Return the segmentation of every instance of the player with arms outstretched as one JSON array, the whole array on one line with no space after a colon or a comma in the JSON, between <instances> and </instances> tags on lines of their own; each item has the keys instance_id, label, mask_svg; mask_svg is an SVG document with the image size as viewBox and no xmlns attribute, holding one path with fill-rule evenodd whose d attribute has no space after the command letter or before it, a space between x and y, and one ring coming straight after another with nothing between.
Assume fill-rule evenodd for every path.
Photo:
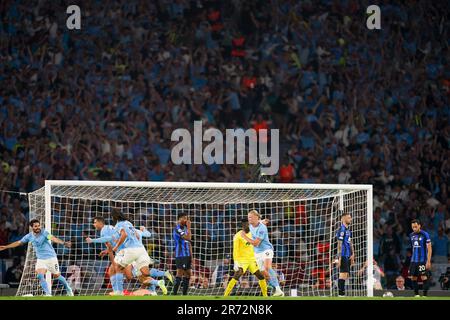
<instances>
[{"instance_id":1,"label":"player with arms outstretched","mask_svg":"<svg viewBox=\"0 0 450 320\"><path fill-rule=\"evenodd\" d=\"M338 243L338 256L337 260L339 269L338 288L338 295L341 297L345 296L345 280L349 278L350 268L354 263L354 250L353 243L351 239L351 232L349 228L352 221L351 215L347 212L343 212L341 218L341 225L339 229L336 234L336 236Z\"/></svg>"},{"instance_id":2,"label":"player with arms outstretched","mask_svg":"<svg viewBox=\"0 0 450 320\"><path fill-rule=\"evenodd\" d=\"M409 275L412 281L414 292L416 297L420 297L419 293L418 280L419 274L423 282L423 295L427 296L428 291L429 287L429 281L427 275L431 268L431 264L432 248L431 241L428 233L421 229L421 223L419 219L415 219L411 221L411 226L413 231L410 235L410 239L412 248L412 255L409 270Z\"/></svg>"},{"instance_id":3,"label":"player with arms outstretched","mask_svg":"<svg viewBox=\"0 0 450 320\"><path fill-rule=\"evenodd\" d=\"M244 231L249 239L251 236L248 219L242 219L241 224L242 230L236 233L233 239L233 259L235 264L234 268L235 272L233 277L228 284L224 294L224 296L229 296L236 283L238 282L240 277L248 270L258 278L261 291L263 296L267 297L267 284L265 279L258 267L255 256L254 250L252 245L241 236L241 231Z\"/></svg>"},{"instance_id":4,"label":"player with arms outstretched","mask_svg":"<svg viewBox=\"0 0 450 320\"><path fill-rule=\"evenodd\" d=\"M191 259L192 255L191 240L191 222L189 219L188 215L184 213L180 213L178 216L178 223L173 231L173 239L175 243L175 251L176 277L175 282L173 290L173 295L177 295L179 287L182 283L182 289L183 295L187 295L188 290L189 286L189 282L191 275Z\"/></svg>"},{"instance_id":5,"label":"player with arms outstretched","mask_svg":"<svg viewBox=\"0 0 450 320\"><path fill-rule=\"evenodd\" d=\"M5 246L0 246L0 251L7 249L14 248L25 244L31 242L35 251L37 259L35 269L41 286L46 296L51 296L51 294L47 283L45 277L46 272L48 271L52 274L53 278L61 282L66 290L67 296L73 296L72 290L64 277L60 274L59 265L56 253L51 243L52 242L63 245L69 248L71 247L71 241L65 242L52 235L47 231L41 228L39 220L33 218L28 225L31 227L31 232L26 235L20 240Z\"/></svg>"},{"instance_id":6,"label":"player with arms outstretched","mask_svg":"<svg viewBox=\"0 0 450 320\"><path fill-rule=\"evenodd\" d=\"M272 296L285 296L284 292L281 290L276 272L272 267L272 261L274 254L272 245L269 240L267 227L260 219L260 215L257 210L251 210L248 214L249 229L251 233L251 238L246 235L245 231L241 231L242 238L254 246L255 255L258 266L265 278L269 280L270 285L275 288L275 292Z\"/></svg>"}]
</instances>

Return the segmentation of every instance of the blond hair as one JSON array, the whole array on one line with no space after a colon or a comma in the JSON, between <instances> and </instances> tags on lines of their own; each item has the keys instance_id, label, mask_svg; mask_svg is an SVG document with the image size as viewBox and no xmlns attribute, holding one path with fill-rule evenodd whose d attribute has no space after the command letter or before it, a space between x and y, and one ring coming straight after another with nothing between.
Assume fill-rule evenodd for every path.
<instances>
[{"instance_id":1,"label":"blond hair","mask_svg":"<svg viewBox=\"0 0 450 320\"><path fill-rule=\"evenodd\" d=\"M250 211L249 214L251 214L255 215L259 218L261 218L261 216L259 212L256 210L254 209Z\"/></svg>"}]
</instances>

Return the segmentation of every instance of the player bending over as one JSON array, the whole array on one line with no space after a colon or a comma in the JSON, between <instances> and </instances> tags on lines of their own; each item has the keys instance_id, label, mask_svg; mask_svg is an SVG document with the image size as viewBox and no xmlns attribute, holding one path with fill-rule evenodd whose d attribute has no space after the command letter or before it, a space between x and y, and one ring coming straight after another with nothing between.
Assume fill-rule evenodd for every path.
<instances>
[{"instance_id":1,"label":"player bending over","mask_svg":"<svg viewBox=\"0 0 450 320\"><path fill-rule=\"evenodd\" d=\"M241 236L241 231L244 231L246 233L247 237L251 237L248 220L244 218L241 222L242 230L236 233L233 239L233 259L235 264L234 268L235 272L233 277L230 281L225 291L224 296L229 296L232 290L239 279L248 270L258 278L262 294L265 297L267 297L267 284L265 279L258 267L255 256L254 250L252 245Z\"/></svg>"},{"instance_id":2,"label":"player bending over","mask_svg":"<svg viewBox=\"0 0 450 320\"><path fill-rule=\"evenodd\" d=\"M123 283L124 273L130 280L132 277L131 268L133 263L138 271L138 279L144 287L152 285L159 286L162 290L164 295L168 293L163 280L158 281L153 279L149 276L149 266L150 260L141 239L140 230L135 229L132 224L128 221L118 209L113 209L112 215L113 221L117 221L116 226L112 232L110 232L111 228L106 228L103 226L101 230L106 230L101 235L101 237L96 239L86 238L87 243L113 243L115 247L108 246L108 254L111 260L113 258L111 271L113 275L112 282L114 293L118 295L123 295ZM117 252L114 258L113 252ZM106 254L103 250L102 255ZM127 267L129 271L126 272Z\"/></svg>"},{"instance_id":3,"label":"player bending over","mask_svg":"<svg viewBox=\"0 0 450 320\"><path fill-rule=\"evenodd\" d=\"M267 227L260 219L260 214L255 210L251 210L248 214L249 227L252 239L246 235L245 231L241 231L242 238L254 246L255 255L258 266L265 278L269 280L270 285L275 288L275 292L272 296L284 296L285 294L280 288L276 272L272 267L272 261L274 254L272 245L269 240Z\"/></svg>"},{"instance_id":4,"label":"player bending over","mask_svg":"<svg viewBox=\"0 0 450 320\"><path fill-rule=\"evenodd\" d=\"M169 270L164 271L154 268L150 268L150 277L153 278L166 277L169 281L169 282L173 284L173 276ZM138 278L141 274L135 263L133 263L125 268L124 272L128 280L130 280L135 277ZM165 285L164 280L159 280L156 284L152 280L149 290L151 295L156 295L156 285L158 285L164 292ZM141 226L140 228L136 230L139 236L141 244L143 238L149 238L152 236L150 232L145 227Z\"/></svg>"},{"instance_id":5,"label":"player bending over","mask_svg":"<svg viewBox=\"0 0 450 320\"><path fill-rule=\"evenodd\" d=\"M173 231L173 237L175 245L175 259L176 269L177 269L175 282L173 290L173 295L177 295L181 283L183 295L187 295L191 273L191 259L192 255L191 240L191 223L187 214L181 212L178 216L178 223Z\"/></svg>"},{"instance_id":6,"label":"player bending over","mask_svg":"<svg viewBox=\"0 0 450 320\"><path fill-rule=\"evenodd\" d=\"M345 296L345 280L349 278L350 268L354 263L354 252L353 243L351 239L351 231L348 229L352 221L352 217L348 212L344 212L341 217L341 225L336 235L338 242L338 264L339 268L338 291L338 295L341 297Z\"/></svg>"},{"instance_id":7,"label":"player bending over","mask_svg":"<svg viewBox=\"0 0 450 320\"><path fill-rule=\"evenodd\" d=\"M164 294L167 294L167 290L163 283L165 281L156 281L150 277L150 269L149 271L150 258L141 241L138 232L131 223L126 218L121 211L117 209L113 209L112 213L113 221L117 222L115 227L120 236L113 250L113 251L117 253L115 257L115 261L118 266L118 269L123 273L125 268L130 264L135 263L136 267L140 272L138 279L142 285L147 286L154 284L160 286ZM125 248L118 252L119 248L123 243Z\"/></svg>"},{"instance_id":8,"label":"player bending over","mask_svg":"<svg viewBox=\"0 0 450 320\"><path fill-rule=\"evenodd\" d=\"M421 229L421 224L420 220L416 219L411 221L411 226L413 231L410 235L410 239L412 248L412 254L411 261L409 269L409 275L412 281L412 284L414 291L416 297L420 297L419 292L418 281L417 281L419 274L423 282L423 295L427 296L428 291L429 287L429 281L427 275L431 268L431 264L432 248L431 241L428 233Z\"/></svg>"},{"instance_id":9,"label":"player bending over","mask_svg":"<svg viewBox=\"0 0 450 320\"><path fill-rule=\"evenodd\" d=\"M51 296L49 288L45 278L45 275L48 270L52 274L53 278L61 282L65 288L68 296L73 296L72 290L64 277L60 274L59 266L56 253L51 243L52 242L63 245L69 248L71 247L71 241L65 242L52 235L47 231L41 228L39 220L33 218L29 224L32 230L20 240L5 246L0 246L0 251L7 249L14 248L25 244L31 242L35 251L37 258L35 269L41 286L46 296Z\"/></svg>"}]
</instances>

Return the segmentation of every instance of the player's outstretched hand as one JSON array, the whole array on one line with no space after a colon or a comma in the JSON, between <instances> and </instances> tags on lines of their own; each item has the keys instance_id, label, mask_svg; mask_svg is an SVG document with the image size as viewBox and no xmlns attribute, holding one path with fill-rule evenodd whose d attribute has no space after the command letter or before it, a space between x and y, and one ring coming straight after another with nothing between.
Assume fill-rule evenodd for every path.
<instances>
[{"instance_id":1,"label":"player's outstretched hand","mask_svg":"<svg viewBox=\"0 0 450 320\"><path fill-rule=\"evenodd\" d=\"M268 226L267 225L269 224L270 220L266 218L261 221L264 225Z\"/></svg>"},{"instance_id":2,"label":"player's outstretched hand","mask_svg":"<svg viewBox=\"0 0 450 320\"><path fill-rule=\"evenodd\" d=\"M0 246L0 251L2 251L6 249L6 246Z\"/></svg>"},{"instance_id":3,"label":"player's outstretched hand","mask_svg":"<svg viewBox=\"0 0 450 320\"><path fill-rule=\"evenodd\" d=\"M72 244L71 241L68 241L64 243L64 246L68 248L70 248Z\"/></svg>"},{"instance_id":4,"label":"player's outstretched hand","mask_svg":"<svg viewBox=\"0 0 450 320\"><path fill-rule=\"evenodd\" d=\"M146 228L143 226L139 226L141 227L139 228L141 232L145 232L144 231Z\"/></svg>"},{"instance_id":5,"label":"player's outstretched hand","mask_svg":"<svg viewBox=\"0 0 450 320\"><path fill-rule=\"evenodd\" d=\"M107 255L108 254L108 250L104 250L100 252L99 255L101 257L103 257Z\"/></svg>"},{"instance_id":6,"label":"player's outstretched hand","mask_svg":"<svg viewBox=\"0 0 450 320\"><path fill-rule=\"evenodd\" d=\"M86 240L86 242L90 244L91 242L92 244L92 239L89 237L88 237L84 240Z\"/></svg>"},{"instance_id":7,"label":"player's outstretched hand","mask_svg":"<svg viewBox=\"0 0 450 320\"><path fill-rule=\"evenodd\" d=\"M354 265L354 255L351 255L350 258L351 265Z\"/></svg>"},{"instance_id":8,"label":"player's outstretched hand","mask_svg":"<svg viewBox=\"0 0 450 320\"><path fill-rule=\"evenodd\" d=\"M430 270L431 268L431 262L427 262L426 265L426 270Z\"/></svg>"}]
</instances>

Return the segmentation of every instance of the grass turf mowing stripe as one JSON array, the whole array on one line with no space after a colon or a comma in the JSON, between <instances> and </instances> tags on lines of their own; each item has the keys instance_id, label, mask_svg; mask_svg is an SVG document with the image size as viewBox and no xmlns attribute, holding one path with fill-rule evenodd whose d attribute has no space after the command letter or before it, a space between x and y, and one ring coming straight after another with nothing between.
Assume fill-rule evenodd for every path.
<instances>
[{"instance_id":1,"label":"grass turf mowing stripe","mask_svg":"<svg viewBox=\"0 0 450 320\"><path fill-rule=\"evenodd\" d=\"M430 300L450 300L450 297L422 297L418 298L412 297L340 297L270 297L266 298L260 297L234 296L230 297L216 296L73 296L75 297L61 296L46 297L42 296L28 297L2 296L0 300L75 300L73 301L80 300L182 300L186 301L213 300L231 301L236 300L245 300L249 301L253 300L260 301L285 300L354 300L400 300L423 301Z\"/></svg>"}]
</instances>

